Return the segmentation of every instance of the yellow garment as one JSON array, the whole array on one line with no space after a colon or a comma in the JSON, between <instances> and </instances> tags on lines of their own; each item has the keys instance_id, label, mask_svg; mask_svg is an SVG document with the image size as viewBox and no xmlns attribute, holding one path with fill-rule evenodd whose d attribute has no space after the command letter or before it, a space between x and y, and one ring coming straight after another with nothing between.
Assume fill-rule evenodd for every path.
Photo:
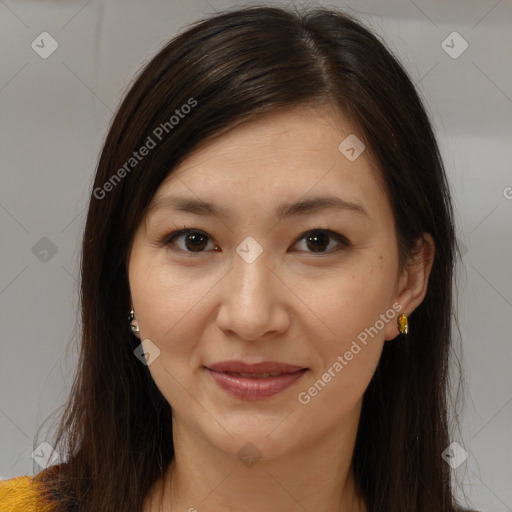
<instances>
[{"instance_id":1,"label":"yellow garment","mask_svg":"<svg viewBox=\"0 0 512 512\"><path fill-rule=\"evenodd\" d=\"M19 476L0 482L0 512L52 512L56 509L56 505L45 500L38 490L39 483L29 476Z\"/></svg>"}]
</instances>

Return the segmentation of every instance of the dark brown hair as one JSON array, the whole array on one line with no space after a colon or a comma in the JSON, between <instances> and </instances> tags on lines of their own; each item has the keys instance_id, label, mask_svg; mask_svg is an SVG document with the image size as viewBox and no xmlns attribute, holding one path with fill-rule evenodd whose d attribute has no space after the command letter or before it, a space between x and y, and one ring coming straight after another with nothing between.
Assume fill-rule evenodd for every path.
<instances>
[{"instance_id":1,"label":"dark brown hair","mask_svg":"<svg viewBox=\"0 0 512 512\"><path fill-rule=\"evenodd\" d=\"M62 511L139 512L152 485L163 475L173 456L171 408L155 384L147 368L133 354L140 341L127 329L130 300L126 263L134 234L156 190L177 164L204 143L238 124L271 113L305 105L334 105L350 118L377 165L394 213L401 269L423 231L431 234L437 247L426 298L410 316L411 332L385 345L379 365L365 394L352 464L356 480L370 512L452 512L457 509L452 494L449 468L440 455L449 444L447 398L448 358L451 344L452 288L456 247L450 194L438 147L427 114L410 78L378 37L356 20L338 11L320 7L301 9L255 6L225 12L195 23L172 39L141 71L124 98L111 125L98 164L88 210L81 258L81 352L73 386L53 444L65 462L40 476ZM156 144L146 156L127 166L135 151L147 144L150 137ZM176 122L176 110L187 104L191 106ZM158 126L161 130L161 140L154 134Z\"/></svg>"}]
</instances>

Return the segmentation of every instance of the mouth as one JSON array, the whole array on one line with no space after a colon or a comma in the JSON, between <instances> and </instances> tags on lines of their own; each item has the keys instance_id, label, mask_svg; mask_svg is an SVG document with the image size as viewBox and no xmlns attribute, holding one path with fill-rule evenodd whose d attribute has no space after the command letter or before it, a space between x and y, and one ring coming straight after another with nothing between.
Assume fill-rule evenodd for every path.
<instances>
[{"instance_id":1,"label":"mouth","mask_svg":"<svg viewBox=\"0 0 512 512\"><path fill-rule=\"evenodd\" d=\"M251 372L246 370L248 365L244 365L243 371L235 371L232 369L221 369L227 366L233 367L236 363L223 363L219 365L213 365L209 367L204 367L217 385L224 391L233 396L247 400L258 400L270 398L284 391L294 385L308 370L308 368L288 365L283 365L279 363L261 363L258 371L254 369L254 364ZM264 365L268 366L263 370L274 370L272 371L261 371ZM276 369L276 365L280 365L281 369ZM273 368L269 367L273 364Z\"/></svg>"},{"instance_id":2,"label":"mouth","mask_svg":"<svg viewBox=\"0 0 512 512\"><path fill-rule=\"evenodd\" d=\"M269 374L272 376L288 373L293 373L307 368L300 366L284 363L271 361L258 363L249 363L242 361L234 360L210 364L206 366L208 369L222 373L234 373L253 377L254 376L265 375Z\"/></svg>"}]
</instances>

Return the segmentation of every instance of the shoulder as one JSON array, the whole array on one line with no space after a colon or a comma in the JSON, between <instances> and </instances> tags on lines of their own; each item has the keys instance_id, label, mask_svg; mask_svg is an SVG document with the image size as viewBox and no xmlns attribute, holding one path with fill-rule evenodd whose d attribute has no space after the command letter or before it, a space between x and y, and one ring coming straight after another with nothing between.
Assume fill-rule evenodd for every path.
<instances>
[{"instance_id":1,"label":"shoulder","mask_svg":"<svg viewBox=\"0 0 512 512\"><path fill-rule=\"evenodd\" d=\"M3 512L53 512L55 509L55 504L51 504L44 500L40 492L38 484L34 477L24 475L5 480L0 482L0 510Z\"/></svg>"}]
</instances>

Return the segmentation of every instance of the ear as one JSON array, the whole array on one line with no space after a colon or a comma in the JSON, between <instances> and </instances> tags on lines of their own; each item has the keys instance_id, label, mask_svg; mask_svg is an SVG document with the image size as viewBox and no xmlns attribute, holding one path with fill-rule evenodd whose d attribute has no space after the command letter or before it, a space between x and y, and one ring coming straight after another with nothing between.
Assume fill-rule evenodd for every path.
<instances>
[{"instance_id":1,"label":"ear","mask_svg":"<svg viewBox=\"0 0 512 512\"><path fill-rule=\"evenodd\" d=\"M401 309L397 312L396 319L402 312L408 316L420 305L426 294L428 287L428 281L434 260L435 250L435 246L434 241L430 233L422 233L422 236L417 240L415 249L406 265L406 267L398 279L395 297L393 303L398 303ZM385 331L385 340L393 340L399 333L396 320L387 324Z\"/></svg>"}]
</instances>

